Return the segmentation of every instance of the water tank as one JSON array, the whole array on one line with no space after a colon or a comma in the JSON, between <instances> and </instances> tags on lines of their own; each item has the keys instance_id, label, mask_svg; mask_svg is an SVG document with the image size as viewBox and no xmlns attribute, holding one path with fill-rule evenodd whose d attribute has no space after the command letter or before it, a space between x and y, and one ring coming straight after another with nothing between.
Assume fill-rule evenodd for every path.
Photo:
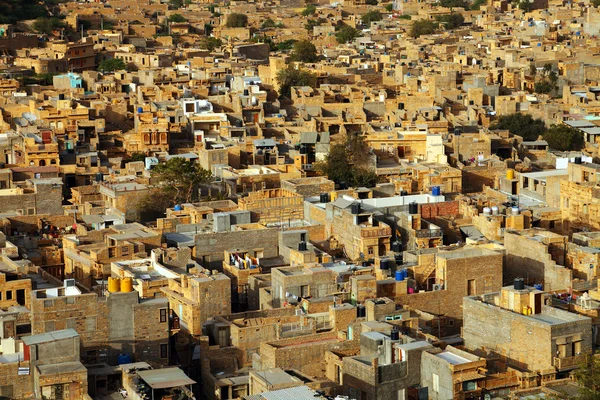
<instances>
[{"instance_id":1,"label":"water tank","mask_svg":"<svg viewBox=\"0 0 600 400\"><path fill-rule=\"evenodd\" d=\"M132 279L131 277L127 277L122 279L121 278L120 287L121 292L132 292L133 290L133 284Z\"/></svg>"},{"instance_id":2,"label":"water tank","mask_svg":"<svg viewBox=\"0 0 600 400\"><path fill-rule=\"evenodd\" d=\"M380 262L380 269L382 270L386 270L390 269L390 260L386 259L381 259Z\"/></svg>"},{"instance_id":3,"label":"water tank","mask_svg":"<svg viewBox=\"0 0 600 400\"><path fill-rule=\"evenodd\" d=\"M498 215L499 213L499 208L496 206L492 206L491 209L492 215Z\"/></svg>"},{"instance_id":4,"label":"water tank","mask_svg":"<svg viewBox=\"0 0 600 400\"><path fill-rule=\"evenodd\" d=\"M122 353L118 355L118 357L117 361L118 365L125 364L129 364L133 362L131 355L130 355L126 353Z\"/></svg>"},{"instance_id":5,"label":"water tank","mask_svg":"<svg viewBox=\"0 0 600 400\"><path fill-rule=\"evenodd\" d=\"M395 280L398 281L403 281L404 279L404 275L402 270L399 270L395 271Z\"/></svg>"},{"instance_id":6,"label":"water tank","mask_svg":"<svg viewBox=\"0 0 600 400\"><path fill-rule=\"evenodd\" d=\"M320 203L328 203L329 201L329 194L327 193L321 193L320 196Z\"/></svg>"},{"instance_id":7,"label":"water tank","mask_svg":"<svg viewBox=\"0 0 600 400\"><path fill-rule=\"evenodd\" d=\"M582 157L578 156L574 159L575 164L582 164Z\"/></svg>"},{"instance_id":8,"label":"water tank","mask_svg":"<svg viewBox=\"0 0 600 400\"><path fill-rule=\"evenodd\" d=\"M514 281L514 289L517 290L524 290L525 287L523 278L516 278Z\"/></svg>"},{"instance_id":9,"label":"water tank","mask_svg":"<svg viewBox=\"0 0 600 400\"><path fill-rule=\"evenodd\" d=\"M514 170L512 169L507 169L506 174L506 178L507 180L511 180L514 179Z\"/></svg>"},{"instance_id":10,"label":"water tank","mask_svg":"<svg viewBox=\"0 0 600 400\"><path fill-rule=\"evenodd\" d=\"M115 278L109 277L108 280L108 291L111 293L119 292L120 288L120 280L119 278Z\"/></svg>"},{"instance_id":11,"label":"water tank","mask_svg":"<svg viewBox=\"0 0 600 400\"><path fill-rule=\"evenodd\" d=\"M386 94L383 93L379 94L379 100L380 102L384 102L385 100L385 95Z\"/></svg>"},{"instance_id":12,"label":"water tank","mask_svg":"<svg viewBox=\"0 0 600 400\"><path fill-rule=\"evenodd\" d=\"M143 107L138 107L137 110L138 114L144 113L143 112Z\"/></svg>"},{"instance_id":13,"label":"water tank","mask_svg":"<svg viewBox=\"0 0 600 400\"><path fill-rule=\"evenodd\" d=\"M519 207L515 207L517 206L511 208L511 214L517 216L515 215L519 215Z\"/></svg>"},{"instance_id":14,"label":"water tank","mask_svg":"<svg viewBox=\"0 0 600 400\"><path fill-rule=\"evenodd\" d=\"M396 253L400 252L401 250L401 243L397 241L393 241L391 245L391 250Z\"/></svg>"},{"instance_id":15,"label":"water tank","mask_svg":"<svg viewBox=\"0 0 600 400\"><path fill-rule=\"evenodd\" d=\"M361 210L360 203L352 203L351 206L351 213L355 215L359 214Z\"/></svg>"},{"instance_id":16,"label":"water tank","mask_svg":"<svg viewBox=\"0 0 600 400\"><path fill-rule=\"evenodd\" d=\"M392 341L398 341L400 338L400 334L399 330L397 326L394 326L391 331L391 333L390 337Z\"/></svg>"},{"instance_id":17,"label":"water tank","mask_svg":"<svg viewBox=\"0 0 600 400\"><path fill-rule=\"evenodd\" d=\"M409 214L416 215L414 214L418 214L419 210L418 208L418 204L416 202L413 202L409 203Z\"/></svg>"},{"instance_id":18,"label":"water tank","mask_svg":"<svg viewBox=\"0 0 600 400\"><path fill-rule=\"evenodd\" d=\"M99 172L95 174L95 181L98 182L102 182L103 180L103 174L100 172Z\"/></svg>"},{"instance_id":19,"label":"water tank","mask_svg":"<svg viewBox=\"0 0 600 400\"><path fill-rule=\"evenodd\" d=\"M301 251L307 251L307 243L304 241L300 241L302 242L299 242L298 246L298 250Z\"/></svg>"},{"instance_id":20,"label":"water tank","mask_svg":"<svg viewBox=\"0 0 600 400\"><path fill-rule=\"evenodd\" d=\"M246 96L250 95L249 94L249 90L248 89L244 89L243 91L243 95Z\"/></svg>"},{"instance_id":21,"label":"water tank","mask_svg":"<svg viewBox=\"0 0 600 400\"><path fill-rule=\"evenodd\" d=\"M543 285L541 284L534 284L533 287L537 290L542 291L543 289Z\"/></svg>"},{"instance_id":22,"label":"water tank","mask_svg":"<svg viewBox=\"0 0 600 400\"><path fill-rule=\"evenodd\" d=\"M253 96L251 98L251 104L252 106L256 106L258 105L258 101L257 97Z\"/></svg>"},{"instance_id":23,"label":"water tank","mask_svg":"<svg viewBox=\"0 0 600 400\"><path fill-rule=\"evenodd\" d=\"M491 215L491 208L489 207L484 207L483 210L483 214L487 216Z\"/></svg>"},{"instance_id":24,"label":"water tank","mask_svg":"<svg viewBox=\"0 0 600 400\"><path fill-rule=\"evenodd\" d=\"M433 186L432 189L432 195L435 196L440 196L441 194L441 188L438 186Z\"/></svg>"},{"instance_id":25,"label":"water tank","mask_svg":"<svg viewBox=\"0 0 600 400\"><path fill-rule=\"evenodd\" d=\"M300 154L307 154L307 149L305 145L301 145L299 151Z\"/></svg>"},{"instance_id":26,"label":"water tank","mask_svg":"<svg viewBox=\"0 0 600 400\"><path fill-rule=\"evenodd\" d=\"M182 206L178 204L174 206L174 211L180 211L182 210Z\"/></svg>"},{"instance_id":27,"label":"water tank","mask_svg":"<svg viewBox=\"0 0 600 400\"><path fill-rule=\"evenodd\" d=\"M64 93L60 93L58 97L59 100L65 100L65 95Z\"/></svg>"},{"instance_id":28,"label":"water tank","mask_svg":"<svg viewBox=\"0 0 600 400\"><path fill-rule=\"evenodd\" d=\"M357 308L357 318L362 318L366 317L366 309L364 305L358 305Z\"/></svg>"},{"instance_id":29,"label":"water tank","mask_svg":"<svg viewBox=\"0 0 600 400\"><path fill-rule=\"evenodd\" d=\"M409 193L405 190L401 190L400 192L400 196L407 196L408 194Z\"/></svg>"}]
</instances>

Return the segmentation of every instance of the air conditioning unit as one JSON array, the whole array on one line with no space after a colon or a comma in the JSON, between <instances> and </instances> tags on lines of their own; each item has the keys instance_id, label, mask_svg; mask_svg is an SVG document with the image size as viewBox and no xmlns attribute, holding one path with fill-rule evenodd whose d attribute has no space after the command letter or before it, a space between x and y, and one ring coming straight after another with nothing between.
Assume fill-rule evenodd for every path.
<instances>
[{"instance_id":1,"label":"air conditioning unit","mask_svg":"<svg viewBox=\"0 0 600 400\"><path fill-rule=\"evenodd\" d=\"M443 284L434 284L433 287L433 291L438 291L443 290Z\"/></svg>"}]
</instances>

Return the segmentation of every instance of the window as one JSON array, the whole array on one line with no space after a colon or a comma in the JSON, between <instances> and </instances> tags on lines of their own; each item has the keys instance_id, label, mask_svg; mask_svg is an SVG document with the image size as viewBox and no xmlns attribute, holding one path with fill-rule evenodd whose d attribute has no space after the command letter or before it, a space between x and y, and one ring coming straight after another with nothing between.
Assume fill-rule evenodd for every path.
<instances>
[{"instance_id":1,"label":"window","mask_svg":"<svg viewBox=\"0 0 600 400\"><path fill-rule=\"evenodd\" d=\"M374 250L373 246L369 246L368 249L368 253L369 255L373 255L374 254Z\"/></svg>"},{"instance_id":2,"label":"window","mask_svg":"<svg viewBox=\"0 0 600 400\"><path fill-rule=\"evenodd\" d=\"M66 304L75 304L76 299L74 298L76 297L67 297L66 300Z\"/></svg>"},{"instance_id":3,"label":"window","mask_svg":"<svg viewBox=\"0 0 600 400\"><path fill-rule=\"evenodd\" d=\"M168 345L166 344L160 344L160 358L166 359L168 355Z\"/></svg>"},{"instance_id":4,"label":"window","mask_svg":"<svg viewBox=\"0 0 600 400\"><path fill-rule=\"evenodd\" d=\"M69 329L76 329L76 318L67 318L66 323L66 328Z\"/></svg>"},{"instance_id":5,"label":"window","mask_svg":"<svg viewBox=\"0 0 600 400\"><path fill-rule=\"evenodd\" d=\"M45 332L51 332L55 330L55 322L53 321L46 321L45 324Z\"/></svg>"},{"instance_id":6,"label":"window","mask_svg":"<svg viewBox=\"0 0 600 400\"><path fill-rule=\"evenodd\" d=\"M473 391L477 389L477 387L476 382L472 381L470 382L463 382L463 391Z\"/></svg>"},{"instance_id":7,"label":"window","mask_svg":"<svg viewBox=\"0 0 600 400\"><path fill-rule=\"evenodd\" d=\"M307 285L304 285L300 286L300 297L302 297L304 298L309 296L309 286Z\"/></svg>"},{"instance_id":8,"label":"window","mask_svg":"<svg viewBox=\"0 0 600 400\"><path fill-rule=\"evenodd\" d=\"M160 312L160 316L159 319L160 323L163 323L167 321L167 309L160 309L159 312Z\"/></svg>"},{"instance_id":9,"label":"window","mask_svg":"<svg viewBox=\"0 0 600 400\"><path fill-rule=\"evenodd\" d=\"M476 284L475 280L468 280L467 296L472 296L476 294Z\"/></svg>"},{"instance_id":10,"label":"window","mask_svg":"<svg viewBox=\"0 0 600 400\"><path fill-rule=\"evenodd\" d=\"M6 300L12 300L13 298L13 292L12 290L8 290L7 292L6 290Z\"/></svg>"},{"instance_id":11,"label":"window","mask_svg":"<svg viewBox=\"0 0 600 400\"><path fill-rule=\"evenodd\" d=\"M95 316L93 317L87 317L85 321L86 323L86 331L88 332L92 332L96 330L96 318Z\"/></svg>"},{"instance_id":12,"label":"window","mask_svg":"<svg viewBox=\"0 0 600 400\"><path fill-rule=\"evenodd\" d=\"M436 373L432 374L432 389L434 392L439 393L439 377Z\"/></svg>"}]
</instances>

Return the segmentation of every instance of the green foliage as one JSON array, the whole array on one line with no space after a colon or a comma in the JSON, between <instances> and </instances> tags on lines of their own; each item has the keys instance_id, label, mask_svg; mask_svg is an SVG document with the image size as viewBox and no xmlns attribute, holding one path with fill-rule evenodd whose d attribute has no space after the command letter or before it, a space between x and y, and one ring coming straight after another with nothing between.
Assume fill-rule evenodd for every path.
<instances>
[{"instance_id":1,"label":"green foliage","mask_svg":"<svg viewBox=\"0 0 600 400\"><path fill-rule=\"evenodd\" d=\"M37 19L43 17L49 17L48 8L52 7L60 3L59 1L48 1L44 3L34 0L0 0L0 24L13 24L22 20Z\"/></svg>"},{"instance_id":2,"label":"green foliage","mask_svg":"<svg viewBox=\"0 0 600 400\"><path fill-rule=\"evenodd\" d=\"M452 8L461 8L468 9L469 7L468 3L464 0L441 0L439 4L443 7Z\"/></svg>"},{"instance_id":3,"label":"green foliage","mask_svg":"<svg viewBox=\"0 0 600 400\"><path fill-rule=\"evenodd\" d=\"M265 19L261 25L262 28L272 28L276 26L276 23L271 18L267 18L266 21Z\"/></svg>"},{"instance_id":4,"label":"green foliage","mask_svg":"<svg viewBox=\"0 0 600 400\"><path fill-rule=\"evenodd\" d=\"M205 23L204 26L204 30L206 35L210 35L214 29L213 25L212 25L209 23Z\"/></svg>"},{"instance_id":5,"label":"green foliage","mask_svg":"<svg viewBox=\"0 0 600 400\"><path fill-rule=\"evenodd\" d=\"M393 3L390 3L385 6L385 10L388 12L392 12L393 10Z\"/></svg>"},{"instance_id":6,"label":"green foliage","mask_svg":"<svg viewBox=\"0 0 600 400\"><path fill-rule=\"evenodd\" d=\"M196 201L198 195L197 191L199 184L210 182L212 178L210 171L203 169L196 163L181 157L170 158L167 162L156 165L151 172L152 180L164 191L170 194L173 204Z\"/></svg>"},{"instance_id":7,"label":"green foliage","mask_svg":"<svg viewBox=\"0 0 600 400\"><path fill-rule=\"evenodd\" d=\"M63 29L67 28L67 26L61 19L55 18L48 18L42 17L36 19L33 25L33 29L38 33L50 35L54 30Z\"/></svg>"},{"instance_id":8,"label":"green foliage","mask_svg":"<svg viewBox=\"0 0 600 400\"><path fill-rule=\"evenodd\" d=\"M125 70L127 67L126 63L121 59L115 58L111 58L113 59L109 59L101 61L98 67L99 72L100 71L111 72L121 70Z\"/></svg>"},{"instance_id":9,"label":"green foliage","mask_svg":"<svg viewBox=\"0 0 600 400\"><path fill-rule=\"evenodd\" d=\"M307 7L301 12L302 16L308 16L312 15L316 13L317 8L316 6L311 4L312 5L307 5Z\"/></svg>"},{"instance_id":10,"label":"green foliage","mask_svg":"<svg viewBox=\"0 0 600 400\"><path fill-rule=\"evenodd\" d=\"M201 39L200 44L201 47L205 48L211 52L217 48L221 47L223 43L221 39L212 37L206 37Z\"/></svg>"},{"instance_id":11,"label":"green foliage","mask_svg":"<svg viewBox=\"0 0 600 400\"><path fill-rule=\"evenodd\" d=\"M527 114L517 113L513 114L501 116L489 129L508 130L511 134L521 136L526 141L534 141L538 139L538 137L544 135L547 130L545 123L540 119L534 119L531 115Z\"/></svg>"},{"instance_id":12,"label":"green foliage","mask_svg":"<svg viewBox=\"0 0 600 400\"><path fill-rule=\"evenodd\" d=\"M547 141L550 148L555 150L562 151L579 150L583 148L585 144L584 140L583 133L577 129L571 127L567 125L562 124L558 125L552 125L546 132L543 137Z\"/></svg>"},{"instance_id":13,"label":"green foliage","mask_svg":"<svg viewBox=\"0 0 600 400\"><path fill-rule=\"evenodd\" d=\"M129 155L129 159L128 162L141 161L145 161L146 156L148 156L145 153L141 152L134 152Z\"/></svg>"},{"instance_id":14,"label":"green foliage","mask_svg":"<svg viewBox=\"0 0 600 400\"><path fill-rule=\"evenodd\" d=\"M244 14L236 13L232 13L227 16L226 26L230 28L242 27L246 27L248 22L248 16Z\"/></svg>"},{"instance_id":15,"label":"green foliage","mask_svg":"<svg viewBox=\"0 0 600 400\"><path fill-rule=\"evenodd\" d=\"M487 4L487 0L475 0L471 5L469 8L471 10L479 10L481 6L485 5Z\"/></svg>"},{"instance_id":16,"label":"green foliage","mask_svg":"<svg viewBox=\"0 0 600 400\"><path fill-rule=\"evenodd\" d=\"M307 70L301 69L296 69L290 65L286 69L282 69L278 72L276 77L277 81L280 86L280 94L287 97L291 97L291 88L295 86L306 86L315 87L317 79L316 75Z\"/></svg>"},{"instance_id":17,"label":"green foliage","mask_svg":"<svg viewBox=\"0 0 600 400\"><path fill-rule=\"evenodd\" d=\"M378 0L365 0L365 4L374 6L378 5Z\"/></svg>"},{"instance_id":18,"label":"green foliage","mask_svg":"<svg viewBox=\"0 0 600 400\"><path fill-rule=\"evenodd\" d=\"M349 26L345 25L338 31L335 34L337 42L341 44L350 42L360 36L360 32L354 28L353 28Z\"/></svg>"},{"instance_id":19,"label":"green foliage","mask_svg":"<svg viewBox=\"0 0 600 400\"><path fill-rule=\"evenodd\" d=\"M178 23L186 22L188 20L180 14L176 13L169 16L168 19L169 22Z\"/></svg>"},{"instance_id":20,"label":"green foliage","mask_svg":"<svg viewBox=\"0 0 600 400\"><path fill-rule=\"evenodd\" d=\"M361 19L364 24L369 25L373 22L381 21L383 18L381 12L377 10L371 10L364 14Z\"/></svg>"},{"instance_id":21,"label":"green foliage","mask_svg":"<svg viewBox=\"0 0 600 400\"><path fill-rule=\"evenodd\" d=\"M183 7L183 0L169 0L169 7L172 9L179 9Z\"/></svg>"},{"instance_id":22,"label":"green foliage","mask_svg":"<svg viewBox=\"0 0 600 400\"><path fill-rule=\"evenodd\" d=\"M533 4L528 1L530 0L515 0L517 1L513 2L513 6L514 6L526 12L527 12L531 11L532 5Z\"/></svg>"},{"instance_id":23,"label":"green foliage","mask_svg":"<svg viewBox=\"0 0 600 400\"><path fill-rule=\"evenodd\" d=\"M293 51L291 55L291 60L309 63L315 62L319 60L316 47L313 43L307 40L296 41L293 45Z\"/></svg>"},{"instance_id":24,"label":"green foliage","mask_svg":"<svg viewBox=\"0 0 600 400\"><path fill-rule=\"evenodd\" d=\"M600 6L600 0L592 0L591 2L594 7L596 7Z\"/></svg>"},{"instance_id":25,"label":"green foliage","mask_svg":"<svg viewBox=\"0 0 600 400\"><path fill-rule=\"evenodd\" d=\"M575 373L575 378L580 386L580 392L577 398L579 400L596 400L600 398L600 358L592 356L586 358L586 360Z\"/></svg>"},{"instance_id":26,"label":"green foliage","mask_svg":"<svg viewBox=\"0 0 600 400\"><path fill-rule=\"evenodd\" d=\"M331 180L337 183L344 182L354 187L362 186L373 187L377 182L377 176L369 166L370 150L362 135L358 134L348 134L341 143L331 144L329 154L324 162L316 164L316 170L325 175Z\"/></svg>"},{"instance_id":27,"label":"green foliage","mask_svg":"<svg viewBox=\"0 0 600 400\"><path fill-rule=\"evenodd\" d=\"M306 23L305 25L305 29L310 33L312 33L314 27L316 26L320 26L321 24L322 23L318 20L309 19Z\"/></svg>"},{"instance_id":28,"label":"green foliage","mask_svg":"<svg viewBox=\"0 0 600 400\"><path fill-rule=\"evenodd\" d=\"M538 94L548 94L554 91L557 87L554 83L547 79L543 79L535 83L534 88L534 92Z\"/></svg>"},{"instance_id":29,"label":"green foliage","mask_svg":"<svg viewBox=\"0 0 600 400\"><path fill-rule=\"evenodd\" d=\"M452 14L445 15L438 17L438 21L442 23L445 27L447 29L452 30L450 29L455 29L461 26L464 22L464 18L462 14L458 13L450 13Z\"/></svg>"},{"instance_id":30,"label":"green foliage","mask_svg":"<svg viewBox=\"0 0 600 400\"><path fill-rule=\"evenodd\" d=\"M293 39L289 39L282 42L278 43L275 47L276 50L281 51L291 50L294 46L294 45L297 41Z\"/></svg>"},{"instance_id":31,"label":"green foliage","mask_svg":"<svg viewBox=\"0 0 600 400\"><path fill-rule=\"evenodd\" d=\"M38 84L44 86L48 86L53 85L53 76L57 75L56 74L48 73L43 73L41 74L37 74L31 77L25 77L24 79L24 83L25 85L34 84Z\"/></svg>"},{"instance_id":32,"label":"green foliage","mask_svg":"<svg viewBox=\"0 0 600 400\"><path fill-rule=\"evenodd\" d=\"M411 15L403 14L398 17L399 19L410 20L412 19L412 16Z\"/></svg>"},{"instance_id":33,"label":"green foliage","mask_svg":"<svg viewBox=\"0 0 600 400\"><path fill-rule=\"evenodd\" d=\"M410 33L411 36L415 38L425 35L433 34L438 27L437 23L429 20L424 19L420 19L413 22Z\"/></svg>"}]
</instances>

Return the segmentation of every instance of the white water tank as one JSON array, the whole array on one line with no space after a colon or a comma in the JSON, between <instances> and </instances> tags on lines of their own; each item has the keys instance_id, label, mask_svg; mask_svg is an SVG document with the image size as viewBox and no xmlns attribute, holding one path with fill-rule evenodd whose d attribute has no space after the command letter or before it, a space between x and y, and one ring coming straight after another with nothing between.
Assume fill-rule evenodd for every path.
<instances>
[{"instance_id":1,"label":"white water tank","mask_svg":"<svg viewBox=\"0 0 600 400\"><path fill-rule=\"evenodd\" d=\"M257 97L253 96L251 98L251 104L252 106L256 106L258 105L258 101Z\"/></svg>"},{"instance_id":2,"label":"white water tank","mask_svg":"<svg viewBox=\"0 0 600 400\"><path fill-rule=\"evenodd\" d=\"M493 206L492 208L491 206L492 215L498 215L499 213L499 208L497 206Z\"/></svg>"},{"instance_id":3,"label":"white water tank","mask_svg":"<svg viewBox=\"0 0 600 400\"><path fill-rule=\"evenodd\" d=\"M512 207L511 210L511 214L516 216L517 214L518 216L520 212L519 207Z\"/></svg>"},{"instance_id":4,"label":"white water tank","mask_svg":"<svg viewBox=\"0 0 600 400\"><path fill-rule=\"evenodd\" d=\"M491 208L487 207L484 207L483 210L483 214L487 216L491 215Z\"/></svg>"}]
</instances>

